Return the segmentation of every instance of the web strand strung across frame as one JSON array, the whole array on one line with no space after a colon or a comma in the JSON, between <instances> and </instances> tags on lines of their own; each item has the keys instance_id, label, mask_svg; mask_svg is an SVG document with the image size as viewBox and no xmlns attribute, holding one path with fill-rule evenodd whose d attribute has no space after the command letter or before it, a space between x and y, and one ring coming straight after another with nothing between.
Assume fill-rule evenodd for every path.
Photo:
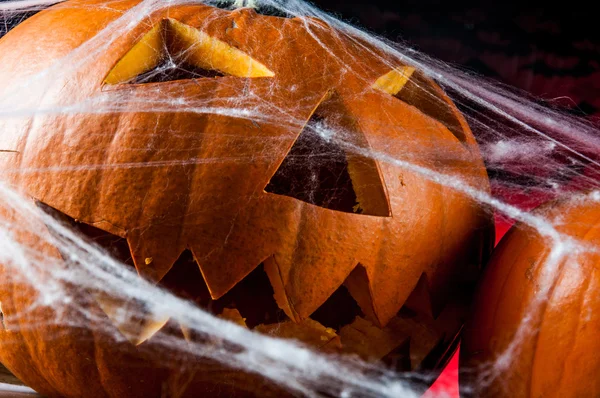
<instances>
[{"instance_id":1,"label":"web strand strung across frame","mask_svg":"<svg viewBox=\"0 0 600 398\"><path fill-rule=\"evenodd\" d=\"M260 81L266 93L280 94L269 80L274 74L268 67L226 42L197 34L182 22L164 19L152 26L158 34L148 37L148 64L139 70L118 67L104 81L105 87L92 96L59 103L32 102L22 94L30 89L51 93L58 75L76 79L93 57L100 57L151 14L179 2L145 1L128 10L82 45L32 74L25 82L8 83L0 102L0 117L9 126L12 119L121 113L182 113L235 118L264 129L271 125L307 133L292 140L285 136L286 157L263 182L264 193L294 199L319 208L338 211L358 217L390 217L391 205L380 169L395 167L448 191L460 193L477 204L528 225L552 242L553 250L546 265L538 297L529 310L534 315L547 298L557 265L570 250L596 251L558 232L559 219L548 219L513 205L515 194L527 190L545 198L584 195L596 201L599 144L597 125L538 105L521 94L457 70L406 47L369 35L301 1L262 1L254 4L260 12L290 19L301 17L306 31L325 52L338 48L336 40L351 42L355 49L380 59L392 74L379 81L378 90L406 103L448 130L445 140L452 140L451 150L424 147L400 157L391 152L395 142L383 142L374 148L364 137L364 125L356 122L339 92L327 93L312 115L309 119L272 104L271 98L248 92L246 85L225 85L223 101L199 96L190 101L174 83L185 80L191 85L203 78L216 80L242 76ZM38 293L31 300L31 311L1 318L3 329L77 328L91 322L116 341L132 340L140 346L151 337L163 356L208 358L229 367L257 373L290 391L310 396L414 396L411 382L428 378L421 373L399 374L389 368L338 355L320 354L296 342L271 338L248 330L244 325L269 325L265 319L244 321L242 315L229 313L230 323L199 308L200 297L180 297L152 279L162 279L170 270L141 279L132 266L160 264L159 254L137 256L144 243L131 238L123 256L117 245L99 245L40 209L10 183L0 184L0 208L7 217L0 225L0 263L15 270L18 279L7 283L27 285ZM205 163L213 167L228 162L251 166L270 156L276 142L255 154L235 152L244 144L233 138L222 141L215 157L140 160L124 163L49 164L45 166L4 168L0 173L9 182L19 181L19 176L60 172L85 173L92 170L147 169L149 173L177 165L185 168ZM432 79L445 90L464 113L475 134L492 181L492 194L479 189L460 173L466 151L476 151L474 142L466 142L458 121L427 79ZM370 322L382 319L377 310L369 310L360 282L369 279L361 274L366 268L352 263L354 269L339 287L355 300L352 314L371 315ZM488 364L483 382L493 379L518 354L522 343L533 331L525 318L501 362ZM271 317L302 318L302 310L280 304L285 290L272 282L274 263L262 259L279 306L265 312ZM75 306L75 312L60 312L64 305L80 298L64 295L65 291L91 290L103 311L93 312L87 305ZM9 2L0 7L6 14L42 9L46 2ZM338 32L329 43L321 40L323 25L322 20ZM19 142L0 150L2 158L20 154ZM187 47L180 44L194 35L206 47ZM178 247L164 257L197 256ZM363 73L350 70L338 79L359 80ZM186 172L166 176L166 184L176 183L178 178L187 178ZM323 124L319 108L324 114L346 115ZM33 248L23 245L23 234L41 243ZM222 54L235 53L237 64L223 62ZM104 322L107 314L123 327L117 330ZM46 308L53 309L52 315L42 318L33 315ZM342 64L356 56L351 50L337 61ZM143 84L153 89L151 97L137 90ZM141 152L154 147L150 139L146 148L132 148ZM451 169L437 168L439 164L459 165ZM320 332L332 336L322 321ZM62 143L77 139L65 133ZM209 299L217 307L222 296ZM204 337L196 341L188 337L194 333ZM109 222L94 220L106 230ZM110 306L114 302L127 302L128 306ZM407 348L399 343L396 353ZM357 91L355 100L365 93ZM237 154L227 159L226 152Z\"/></svg>"}]
</instances>

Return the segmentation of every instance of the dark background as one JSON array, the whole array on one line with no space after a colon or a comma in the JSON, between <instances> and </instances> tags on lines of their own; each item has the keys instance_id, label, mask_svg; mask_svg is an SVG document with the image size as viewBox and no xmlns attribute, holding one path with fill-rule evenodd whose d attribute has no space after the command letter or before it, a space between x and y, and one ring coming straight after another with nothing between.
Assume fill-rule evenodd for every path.
<instances>
[{"instance_id":1,"label":"dark background","mask_svg":"<svg viewBox=\"0 0 600 398\"><path fill-rule=\"evenodd\" d=\"M393 40L402 42L434 57L529 92L552 105L563 107L579 115L600 115L600 38L599 17L589 6L580 1L547 2L539 5L513 1L494 2L414 0L390 2L379 0L315 0L315 4L324 10L365 29Z\"/></svg>"}]
</instances>

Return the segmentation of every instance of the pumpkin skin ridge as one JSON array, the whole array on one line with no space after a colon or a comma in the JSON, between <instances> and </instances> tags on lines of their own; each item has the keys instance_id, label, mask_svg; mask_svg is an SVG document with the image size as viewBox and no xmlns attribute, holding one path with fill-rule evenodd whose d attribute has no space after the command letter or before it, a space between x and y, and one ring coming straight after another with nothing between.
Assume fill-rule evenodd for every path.
<instances>
[{"instance_id":1,"label":"pumpkin skin ridge","mask_svg":"<svg viewBox=\"0 0 600 398\"><path fill-rule=\"evenodd\" d=\"M535 366L538 354L541 355L538 350L539 346L541 329L543 329L545 320L548 313L546 310L551 302L564 274L568 259L564 257L561 262L560 268L557 273L547 299L544 304L538 327L536 334L534 350L532 357L532 366L530 375L529 390L531 396L534 396L534 388L540 389L539 383L533 383L539 376L536 371ZM586 263L585 268L592 268L587 274L588 277L585 277L583 293L579 293L582 304L586 297L585 295L591 282L589 275L593 273L594 266ZM587 241L589 235L593 233L595 229L600 223L600 215L590 224L588 229L578 241ZM564 377L566 361L562 363L560 374L561 381ZM581 323L581 316L577 319L577 323L575 330L579 330L577 326ZM572 342L573 347L577 339L573 337ZM556 386L560 388L562 383L560 381ZM569 354L572 354L572 350L569 350ZM581 304L579 313L581 315ZM583 260L588 263L589 260Z\"/></svg>"},{"instance_id":2,"label":"pumpkin skin ridge","mask_svg":"<svg viewBox=\"0 0 600 398\"><path fill-rule=\"evenodd\" d=\"M48 396L58 396L51 391L59 389L61 383L60 376L51 373L44 375L45 371L42 369L43 363L39 358L44 356L39 347L40 338L32 338L31 334L43 334L46 332L42 329L33 329L27 323L28 319L20 317L11 317L11 323L17 322L17 330L25 329L25 334L6 329L0 329L0 338L4 332L10 332L12 338L16 337L20 339L25 347L26 354L30 359L28 362L35 368L34 370L37 374L35 384L38 391L43 393ZM3 303L11 305L6 310L3 306L3 313L13 312L13 301L16 294L23 295L22 289L22 283L20 283L19 288L12 288L10 294L13 299ZM45 247L42 251L50 250L49 256L59 256L58 252L55 247L45 242L41 244ZM5 215L5 208L0 208L0 214L3 218L7 216L11 219L15 218L15 215ZM22 377L23 371L17 371L20 380L32 380L28 377ZM11 283L19 283L9 276ZM46 226L42 223L42 231L45 231ZM0 272L4 266L0 263ZM38 386L41 381L43 387ZM2 349L8 348L5 344ZM30 295L29 300L35 295ZM0 355L4 354L0 349ZM42 318L47 317L45 313ZM11 341L9 345L15 342Z\"/></svg>"},{"instance_id":3,"label":"pumpkin skin ridge","mask_svg":"<svg viewBox=\"0 0 600 398\"><path fill-rule=\"evenodd\" d=\"M44 373L39 371L42 370L39 368L37 359L35 360L34 350L32 347L32 343L30 342L20 334L16 334L16 336L11 336L11 338L18 338L22 343L25 348L25 354L29 361L27 362L33 363L33 370L36 374L32 377L36 380L36 384L40 382L44 385L44 389L50 391L57 387L42 374ZM22 372L20 372L16 374L20 381L24 379L18 374ZM9 330L10 329L2 328L2 332ZM16 319L17 323L21 323L20 322L19 318ZM10 282L12 284L12 277ZM15 335L12 332L11 335ZM0 268L2 265L0 263ZM30 376L26 377L29 378Z\"/></svg>"},{"instance_id":4,"label":"pumpkin skin ridge","mask_svg":"<svg viewBox=\"0 0 600 398\"><path fill-rule=\"evenodd\" d=\"M591 284L590 278L585 278L584 284L583 294L580 295L579 316L575 330L579 330L579 326L581 322L581 313L583 309L586 294ZM565 371L566 361L561 365L560 376L558 386L562 386L562 381L565 376ZM576 339L573 337L571 341L569 352L571 353L576 343ZM534 380L536 375L535 369L532 369L531 376ZM536 351L534 354L534 363L536 362L535 357L536 359L538 353L537 348L537 343L536 345ZM530 389L533 384L535 383L530 383ZM530 394L532 393L530 390ZM543 319L542 322L543 325Z\"/></svg>"},{"instance_id":5,"label":"pumpkin skin ridge","mask_svg":"<svg viewBox=\"0 0 600 398\"><path fill-rule=\"evenodd\" d=\"M563 260L559 269L558 270L557 276L553 282L551 287L548 293L548 299L544 303L540 305L540 310L538 326L536 332L534 333L535 337L533 340L533 352L531 362L531 368L527 384L530 395L532 395L532 391L534 387L534 382L533 384L534 376L535 358L538 350L540 327L543 325L546 314L546 310L548 306L548 302L552 299L558 284L559 284L564 267L564 260Z\"/></svg>"},{"instance_id":6,"label":"pumpkin skin ridge","mask_svg":"<svg viewBox=\"0 0 600 398\"><path fill-rule=\"evenodd\" d=\"M525 337L522 346L508 371L496 375L490 385L480 386L476 393L497 397L520 395L525 396L564 396L570 394L585 396L595 396L600 390L598 384L591 376L598 371L600 364L585 353L595 350L596 341L589 341L591 332L598 330L598 317L592 314L597 313L598 303L591 291L598 286L598 254L572 252L563 257L557 267L548 291L548 298L534 308L536 316L531 327L532 331ZM542 236L531 227L518 223L507 234L500 243L490 265L476 293L476 297L483 298L486 290L495 291L475 308L467 324L468 332L464 335L461 356L462 366L475 369L482 364L492 362L506 347L507 336L513 336L521 323L522 315L517 319L509 319L507 304L511 299L501 299L490 302L491 298L506 293L508 284L525 290L526 300L518 306L518 314L524 314L537 297L534 291L540 277L540 269L547 260L553 240ZM560 233L570 237L586 248L597 246L600 241L598 203L592 199L575 197L552 200L535 209L534 213L559 222L554 226ZM506 269L506 280L494 286L490 284L491 276L499 276L499 269ZM478 386L468 374L462 372L461 383ZM491 309L495 308L493 315L482 317L482 311L486 306ZM507 253L514 253L517 245L522 247L519 256L508 257ZM572 267L577 267L579 274L570 279ZM513 269L519 270L515 276L510 276ZM520 374L515 374L512 368L519 369ZM536 269L532 275L529 270L532 266ZM576 364L584 367L573 370ZM587 307L587 318L582 314ZM562 324L556 319L566 319ZM490 338L499 341L492 344ZM580 335L584 329L589 332Z\"/></svg>"}]
</instances>

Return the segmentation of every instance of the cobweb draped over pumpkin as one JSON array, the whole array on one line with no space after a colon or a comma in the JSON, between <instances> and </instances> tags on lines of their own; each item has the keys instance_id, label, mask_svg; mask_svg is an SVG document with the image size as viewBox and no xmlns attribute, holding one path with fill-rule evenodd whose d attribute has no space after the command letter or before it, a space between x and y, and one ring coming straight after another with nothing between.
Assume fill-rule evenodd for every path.
<instances>
[{"instance_id":1,"label":"cobweb draped over pumpkin","mask_svg":"<svg viewBox=\"0 0 600 398\"><path fill-rule=\"evenodd\" d=\"M27 66L32 72L25 81L5 81L0 102L0 118L7 129L25 119L31 123L30 135L55 127L65 130L58 143L44 136L28 136L51 154L53 146L62 145L64 152L40 161L6 161L0 177L0 263L15 276L0 283L27 288L12 292L31 309L4 317L0 306L0 328L31 333L41 327L61 334L64 327L85 329L93 325L120 345L125 340L139 345L152 337L153 349L166 358L207 358L236 369L258 373L287 390L306 396L375 397L419 396L412 383L429 382L427 373L396 373L390 368L331 352L319 353L301 343L267 336L274 319L300 321L305 342L324 347L357 338L343 328L359 314L366 315L353 328L365 331L377 324L404 327L396 314L408 297L378 296L360 283L376 273L370 231L383 225L380 219L403 216L392 212L400 198L390 197L384 176L392 169L404 171L392 184L410 187L418 179L428 182L418 188L448 197L463 196L499 218L517 220L539 232L554 248L546 264L538 299L527 311L538 312L554 281L554 269L571 250L596 250L556 231L561 217L546 218L529 210L540 201L567 195L597 201L600 143L599 129L590 122L544 107L521 93L453 68L405 46L378 38L339 20L302 1L202 2L243 15L229 29L239 29L250 11L282 18L261 37L246 36L231 35L254 49L264 40L275 46L297 46L305 53L274 68L191 26L206 25L209 30L220 24L210 12L206 21L185 20L178 10L151 17L165 8L194 4L189 1L144 0L128 8L120 3L71 3L68 7L93 8L99 25L110 23L73 50L51 55L47 64ZM347 237L361 243L361 251L341 244L331 266L348 271L320 276L332 286L322 287L317 277L291 293L272 281L277 278L306 278L287 269L292 244L281 237L284 226L312 229L323 219L335 226L341 243L353 217L365 217L363 235ZM118 113L121 125L136 125L139 113L191 113L204 128L198 135L218 135L210 145L182 140L168 125L179 121L168 117L138 132L161 131L165 134L136 139L129 163L115 162L89 142L103 146L131 144L101 133L111 129L103 115ZM364 132L384 130L392 119L358 123L355 119L368 117L369 101L379 101L385 94L384 107L395 110L392 100L399 99L438 121L447 134L436 138L447 144L439 148L406 125L413 138L402 152L393 140L368 141ZM167 213L180 217L163 221L160 232L148 227L155 206L171 202L169 185L201 184L211 207L203 209L187 197ZM289 75L301 78L330 73L331 64L342 73L336 77L336 89L323 91L317 98L308 98L293 84L284 87L274 77L286 67ZM114 56L113 43L140 38L104 77L102 90L89 97L84 77L91 62ZM421 279L421 273L411 276L418 284L406 310L437 309L436 292L442 289L442 281ZM55 2L33 1L0 2L6 29ZM521 342L534 332L525 318L501 363L487 363L482 384L494 379L519 353ZM126 193L139 193L140 180L122 179L114 193L106 182L132 169L153 183L134 212ZM236 290L252 285L267 287L265 292L250 290L259 304L264 299L260 313L231 311L228 304L245 305ZM435 246L452 245L452 226L445 225L448 242L436 240L438 231L421 232L424 252L438 253ZM54 103L45 101L66 88L54 83L64 78L82 82L81 93ZM284 218L289 207L307 203L318 209L298 226ZM428 79L440 85L464 114L477 142L466 136L463 124ZM334 310L312 304L329 298L344 307L351 301L356 306L324 325ZM222 211L234 212L248 228L243 235L214 215ZM286 29L302 29L316 49L284 41ZM0 158L19 156L24 143L3 136ZM469 157L479 150L490 176L491 192L482 188L480 166ZM434 347L419 347L418 336L413 336L410 360L422 363ZM304 61L318 54L330 54L321 71L302 71ZM44 175L84 175L85 192L67 179L58 186ZM182 157L148 157L159 146L151 139L170 139L168 150ZM46 200L34 201L17 185L35 175L37 184L26 188ZM280 337L298 336L297 325L278 323ZM456 223L470 208L439 210ZM20 57L2 58L3 70L19 70ZM360 90L362 76L371 76L378 94ZM242 138L223 121L233 117L247 132ZM227 261L226 255L236 260L235 272L209 266ZM176 270L199 265L194 281ZM264 212L267 205L273 220L252 219L253 212ZM319 209L335 210L336 217L316 219ZM231 77L255 78L251 95L242 81ZM411 228L432 227L427 214ZM102 217L89 220L90 208L105 209ZM370 65L352 62L363 55L375 59ZM231 248L231 240L244 247L245 258ZM258 192L249 184L256 174L262 183ZM398 281L385 273L378 286ZM122 213L123 225L117 225L109 216ZM235 195L228 201L217 193L225 189ZM336 36L322 35L325 25L335 29ZM86 300L94 300L103 311L92 311ZM190 143L203 149L190 159ZM84 300L72 293L83 290L92 293ZM273 202L258 202L257 197L269 194ZM23 57L36 45L19 47ZM79 127L95 134L77 136ZM103 322L107 314L119 328ZM353 70L345 65L361 65L367 70ZM418 211L421 204L414 203L406 211ZM443 334L445 325L428 328ZM191 293L198 283L207 291ZM104 196L89 196L96 187ZM86 151L80 150L81 139L87 140ZM58 30L67 24L64 20L55 23ZM244 151L250 139L254 152ZM38 243L29 247L21 242L34 240ZM227 174L232 166L243 172ZM191 172L201 166L205 175ZM60 163L65 157L78 162ZM319 244L311 246L318 256Z\"/></svg>"}]
</instances>

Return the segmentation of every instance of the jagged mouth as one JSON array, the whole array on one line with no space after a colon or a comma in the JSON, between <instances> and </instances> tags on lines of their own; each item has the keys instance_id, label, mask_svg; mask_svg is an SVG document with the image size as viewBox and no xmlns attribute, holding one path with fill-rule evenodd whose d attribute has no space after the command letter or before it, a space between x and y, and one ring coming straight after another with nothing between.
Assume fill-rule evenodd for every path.
<instances>
[{"instance_id":1,"label":"jagged mouth","mask_svg":"<svg viewBox=\"0 0 600 398\"><path fill-rule=\"evenodd\" d=\"M456 317L456 312L462 307L467 308L469 300L449 306L435 319L411 310L405 305L385 327L381 328L371 322L343 284L308 318L300 321L290 319L274 298L274 290L262 264L244 278L225 294L214 300L190 250L185 250L170 270L157 284L179 297L191 301L214 315L259 332L277 337L292 338L328 352L356 354L366 360L382 363L393 370L402 372L423 369L439 369L449 358L461 327L462 317ZM124 318L121 311L131 305L102 294L93 294L95 301L104 312L114 328L134 346L149 345L158 333L168 328L169 318L155 319L149 313L146 319L139 319L139 311L135 311L131 319ZM127 240L90 225L78 221L38 201L40 208L104 249L112 256L133 269L135 268ZM188 340L201 339L179 324L182 337ZM117 312L122 316L115 316Z\"/></svg>"}]
</instances>

